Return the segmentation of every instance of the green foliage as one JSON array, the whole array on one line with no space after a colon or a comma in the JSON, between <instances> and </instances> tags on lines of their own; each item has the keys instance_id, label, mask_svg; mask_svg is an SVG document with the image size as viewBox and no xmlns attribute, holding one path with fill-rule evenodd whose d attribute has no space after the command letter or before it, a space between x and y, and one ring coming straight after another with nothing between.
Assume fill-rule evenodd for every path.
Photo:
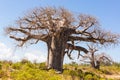
<instances>
[{"instance_id":1,"label":"green foliage","mask_svg":"<svg viewBox=\"0 0 120 80\"><path fill-rule=\"evenodd\" d=\"M0 78L7 76L6 72L1 70L0 71Z\"/></svg>"},{"instance_id":2,"label":"green foliage","mask_svg":"<svg viewBox=\"0 0 120 80\"><path fill-rule=\"evenodd\" d=\"M117 65L107 66L101 66L101 70L97 70L92 68L88 65L79 65L75 63L67 64L64 65L64 70L62 74L57 74L55 70L51 69L50 70L46 70L46 67L44 62L42 63L31 63L31 62L26 60L22 60L22 62L13 63L5 61L4 62L0 62L0 79L5 80L10 80L8 79L15 80L106 80L106 79L106 78L98 76L99 75L105 76L106 74L108 75L109 73L113 74L120 73L120 67L116 66ZM111 79L107 79L108 80L113 80Z\"/></svg>"},{"instance_id":3,"label":"green foliage","mask_svg":"<svg viewBox=\"0 0 120 80\"><path fill-rule=\"evenodd\" d=\"M72 62L68 65L76 67L79 65L75 62Z\"/></svg>"},{"instance_id":4,"label":"green foliage","mask_svg":"<svg viewBox=\"0 0 120 80\"><path fill-rule=\"evenodd\" d=\"M85 78L83 79L88 80L100 80L100 77L93 73L89 72L85 72L84 74Z\"/></svg>"},{"instance_id":5,"label":"green foliage","mask_svg":"<svg viewBox=\"0 0 120 80\"><path fill-rule=\"evenodd\" d=\"M120 67L120 63L116 62L115 61L113 65L119 67Z\"/></svg>"},{"instance_id":6,"label":"green foliage","mask_svg":"<svg viewBox=\"0 0 120 80\"><path fill-rule=\"evenodd\" d=\"M101 70L101 72L108 75L112 75L112 73L110 71L106 70Z\"/></svg>"},{"instance_id":7,"label":"green foliage","mask_svg":"<svg viewBox=\"0 0 120 80\"><path fill-rule=\"evenodd\" d=\"M2 63L0 63L0 71L2 68Z\"/></svg>"},{"instance_id":8,"label":"green foliage","mask_svg":"<svg viewBox=\"0 0 120 80\"><path fill-rule=\"evenodd\" d=\"M54 74L52 70L49 72L48 72L44 70L37 69L33 69L29 67L29 68L26 69L28 70L23 70L12 72L12 74L11 75L13 80L61 80L61 77L59 75L55 75L55 72Z\"/></svg>"},{"instance_id":9,"label":"green foliage","mask_svg":"<svg viewBox=\"0 0 120 80\"><path fill-rule=\"evenodd\" d=\"M13 70L14 69L18 69L17 70L21 69L21 63L19 62L15 63L12 65Z\"/></svg>"},{"instance_id":10,"label":"green foliage","mask_svg":"<svg viewBox=\"0 0 120 80\"><path fill-rule=\"evenodd\" d=\"M19 72L17 71L12 73L11 75L13 79L14 80L27 80L25 79L30 80L43 80L42 77L43 79L45 75L43 76L42 74L46 74L44 73L40 70L36 70L28 68L30 69L26 70L20 70Z\"/></svg>"},{"instance_id":11,"label":"green foliage","mask_svg":"<svg viewBox=\"0 0 120 80\"><path fill-rule=\"evenodd\" d=\"M31 62L26 59L22 59L21 63L23 64L28 63L29 63Z\"/></svg>"},{"instance_id":12,"label":"green foliage","mask_svg":"<svg viewBox=\"0 0 120 80\"><path fill-rule=\"evenodd\" d=\"M46 67L45 62L38 64L38 68L41 69L46 69Z\"/></svg>"},{"instance_id":13,"label":"green foliage","mask_svg":"<svg viewBox=\"0 0 120 80\"><path fill-rule=\"evenodd\" d=\"M8 80L9 77L6 71L0 70L0 80Z\"/></svg>"},{"instance_id":14,"label":"green foliage","mask_svg":"<svg viewBox=\"0 0 120 80\"><path fill-rule=\"evenodd\" d=\"M76 69L78 70L64 70L63 74L66 75L70 75L73 80L75 80L76 77L80 78L78 79L89 80L99 80L100 78L100 77L93 73L89 72L84 72L80 69Z\"/></svg>"}]
</instances>

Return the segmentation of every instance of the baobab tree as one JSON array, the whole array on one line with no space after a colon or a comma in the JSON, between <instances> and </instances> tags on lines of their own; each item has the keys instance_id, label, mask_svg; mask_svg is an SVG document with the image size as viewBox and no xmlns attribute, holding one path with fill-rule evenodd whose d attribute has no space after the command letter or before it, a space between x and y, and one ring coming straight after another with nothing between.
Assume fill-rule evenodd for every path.
<instances>
[{"instance_id":1,"label":"baobab tree","mask_svg":"<svg viewBox=\"0 0 120 80\"><path fill-rule=\"evenodd\" d=\"M95 69L100 69L100 65L101 63L104 64L108 64L109 62L109 64L113 62L113 61L110 56L105 53L99 53L101 54L96 53L98 50L97 46L93 44L89 45L88 44L89 49L88 52L89 50L88 54L82 55L80 55L81 57L80 61L87 63L90 63L91 67Z\"/></svg>"},{"instance_id":2,"label":"baobab tree","mask_svg":"<svg viewBox=\"0 0 120 80\"><path fill-rule=\"evenodd\" d=\"M7 27L5 32L7 33L9 37L17 41L19 46L21 47L27 43L33 44L37 44L40 41L46 42L48 50L47 63L48 68L52 68L58 71L62 71L63 65L64 56L66 53L70 55L73 50L75 50L79 52L82 51L87 54L88 50L84 47L79 45L80 46L76 46L76 41L83 42L92 42L98 44L106 45L107 44L114 44L118 43L118 37L117 35L110 32L107 32L103 30L99 27L99 23L95 17L88 15L82 14L78 15L74 15L73 13L68 10L64 8L46 7L39 7L41 8L36 8L32 10L23 17L19 18L14 26L9 26ZM71 50L72 51L67 51L67 50Z\"/></svg>"}]
</instances>

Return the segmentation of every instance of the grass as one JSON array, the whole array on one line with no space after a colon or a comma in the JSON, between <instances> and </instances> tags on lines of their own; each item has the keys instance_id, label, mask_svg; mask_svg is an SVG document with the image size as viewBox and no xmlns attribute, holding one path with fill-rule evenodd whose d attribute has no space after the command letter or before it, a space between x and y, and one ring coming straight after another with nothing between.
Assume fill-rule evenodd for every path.
<instances>
[{"instance_id":1,"label":"grass","mask_svg":"<svg viewBox=\"0 0 120 80\"><path fill-rule=\"evenodd\" d=\"M65 64L64 66L64 70L62 74L57 74L53 69L49 70L46 70L45 67L45 63L32 63L26 60L27 61L23 60L25 61L14 63L6 61L1 61L0 64L0 79L3 80L119 80L120 78L118 79L119 78L114 79L116 78L109 78L105 76L108 75L106 76L111 75L109 76L114 75L120 75L120 64L108 66L101 66L101 69L100 70L96 70L92 68L88 65L84 65L72 64L74 63L70 64Z\"/></svg>"}]
</instances>

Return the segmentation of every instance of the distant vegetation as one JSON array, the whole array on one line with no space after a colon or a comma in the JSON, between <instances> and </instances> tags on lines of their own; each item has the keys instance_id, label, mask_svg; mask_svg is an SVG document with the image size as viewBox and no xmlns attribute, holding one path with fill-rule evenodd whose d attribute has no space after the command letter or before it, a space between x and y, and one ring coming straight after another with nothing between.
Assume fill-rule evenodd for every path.
<instances>
[{"instance_id":1,"label":"distant vegetation","mask_svg":"<svg viewBox=\"0 0 120 80\"><path fill-rule=\"evenodd\" d=\"M73 62L69 64L64 64L64 69L62 74L57 74L53 69L47 70L45 64L46 63L31 63L30 61L26 60L21 60L23 61L14 63L10 61L0 61L0 80L120 80L120 76L117 75L120 75L120 63L115 63L111 65L107 66L101 65L100 70L99 70L92 68L91 67L89 64L83 64L79 65L75 62Z\"/></svg>"}]
</instances>

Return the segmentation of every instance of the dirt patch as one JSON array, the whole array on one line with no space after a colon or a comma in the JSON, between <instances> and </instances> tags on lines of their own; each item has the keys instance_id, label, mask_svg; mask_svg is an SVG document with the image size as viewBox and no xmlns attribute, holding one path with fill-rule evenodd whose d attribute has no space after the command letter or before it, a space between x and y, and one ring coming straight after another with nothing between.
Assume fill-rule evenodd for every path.
<instances>
[{"instance_id":1,"label":"dirt patch","mask_svg":"<svg viewBox=\"0 0 120 80\"><path fill-rule=\"evenodd\" d=\"M114 75L105 75L106 78L115 79L120 79L120 75L116 74L112 74Z\"/></svg>"}]
</instances>

